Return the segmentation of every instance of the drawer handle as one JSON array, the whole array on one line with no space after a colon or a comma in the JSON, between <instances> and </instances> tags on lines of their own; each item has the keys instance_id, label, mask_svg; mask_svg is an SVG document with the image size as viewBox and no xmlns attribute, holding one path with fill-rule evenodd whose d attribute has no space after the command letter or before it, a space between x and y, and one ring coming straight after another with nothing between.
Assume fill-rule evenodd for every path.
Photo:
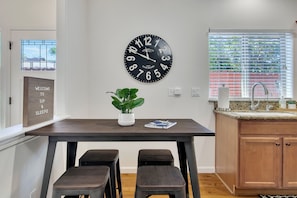
<instances>
[{"instance_id":1,"label":"drawer handle","mask_svg":"<svg viewBox=\"0 0 297 198\"><path fill-rule=\"evenodd\" d=\"M291 144L289 143L284 144L287 146L291 146Z\"/></svg>"},{"instance_id":2,"label":"drawer handle","mask_svg":"<svg viewBox=\"0 0 297 198\"><path fill-rule=\"evenodd\" d=\"M278 146L282 145L279 143L274 144L277 146Z\"/></svg>"}]
</instances>

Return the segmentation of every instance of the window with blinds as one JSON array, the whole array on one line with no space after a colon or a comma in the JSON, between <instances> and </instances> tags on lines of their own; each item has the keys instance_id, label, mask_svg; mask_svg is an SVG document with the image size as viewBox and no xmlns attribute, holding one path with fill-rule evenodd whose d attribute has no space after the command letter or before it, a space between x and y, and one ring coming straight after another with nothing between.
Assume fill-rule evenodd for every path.
<instances>
[{"instance_id":1,"label":"window with blinds","mask_svg":"<svg viewBox=\"0 0 297 198\"><path fill-rule=\"evenodd\" d=\"M265 32L261 33L257 32L210 32L208 36L209 48L209 99L217 99L218 93L218 88L224 86L229 88L229 94L231 99L239 99L250 98L251 90L252 85L257 82L262 82L267 86L269 93L269 98L279 98L283 96L286 98L292 98L293 94L293 34L288 32ZM264 93L263 88L255 91L255 97L259 98L264 97Z\"/></svg>"}]
</instances>

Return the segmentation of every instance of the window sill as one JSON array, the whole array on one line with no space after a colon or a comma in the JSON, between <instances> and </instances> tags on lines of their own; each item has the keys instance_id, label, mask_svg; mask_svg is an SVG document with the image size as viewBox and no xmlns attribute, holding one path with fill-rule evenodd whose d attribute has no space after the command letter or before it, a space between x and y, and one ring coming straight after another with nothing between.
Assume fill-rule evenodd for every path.
<instances>
[{"instance_id":1,"label":"window sill","mask_svg":"<svg viewBox=\"0 0 297 198\"><path fill-rule=\"evenodd\" d=\"M53 123L64 119L68 117L69 116L54 116L54 119L49 121L48 121L38 124L28 127L23 127L22 124L10 127L0 130L0 151L29 140L36 137L25 136L25 132L43 127Z\"/></svg>"}]
</instances>

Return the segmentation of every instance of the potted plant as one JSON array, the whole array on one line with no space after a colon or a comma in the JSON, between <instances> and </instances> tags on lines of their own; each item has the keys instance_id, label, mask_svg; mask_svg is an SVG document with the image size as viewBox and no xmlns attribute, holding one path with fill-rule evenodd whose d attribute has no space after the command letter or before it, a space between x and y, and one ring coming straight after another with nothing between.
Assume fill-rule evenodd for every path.
<instances>
[{"instance_id":1,"label":"potted plant","mask_svg":"<svg viewBox=\"0 0 297 198\"><path fill-rule=\"evenodd\" d=\"M111 98L112 98L112 105L120 111L118 119L118 124L122 126L130 126L134 124L135 122L135 117L133 112L131 111L135 108L141 106L144 102L144 98L138 98L136 93L138 92L138 88L125 88L121 89L117 89L116 92L107 92L112 94Z\"/></svg>"},{"instance_id":2,"label":"potted plant","mask_svg":"<svg viewBox=\"0 0 297 198\"><path fill-rule=\"evenodd\" d=\"M296 109L296 101L294 100L289 100L287 101L288 107L288 109Z\"/></svg>"}]
</instances>

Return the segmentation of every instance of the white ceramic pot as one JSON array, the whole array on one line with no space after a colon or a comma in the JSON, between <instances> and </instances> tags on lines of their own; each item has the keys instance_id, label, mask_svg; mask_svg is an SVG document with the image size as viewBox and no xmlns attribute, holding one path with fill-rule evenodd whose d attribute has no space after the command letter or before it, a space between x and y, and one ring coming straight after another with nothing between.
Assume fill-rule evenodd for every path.
<instances>
[{"instance_id":1,"label":"white ceramic pot","mask_svg":"<svg viewBox=\"0 0 297 198\"><path fill-rule=\"evenodd\" d=\"M118 124L121 126L129 126L134 125L135 121L135 118L134 113L119 113L118 120Z\"/></svg>"}]
</instances>

